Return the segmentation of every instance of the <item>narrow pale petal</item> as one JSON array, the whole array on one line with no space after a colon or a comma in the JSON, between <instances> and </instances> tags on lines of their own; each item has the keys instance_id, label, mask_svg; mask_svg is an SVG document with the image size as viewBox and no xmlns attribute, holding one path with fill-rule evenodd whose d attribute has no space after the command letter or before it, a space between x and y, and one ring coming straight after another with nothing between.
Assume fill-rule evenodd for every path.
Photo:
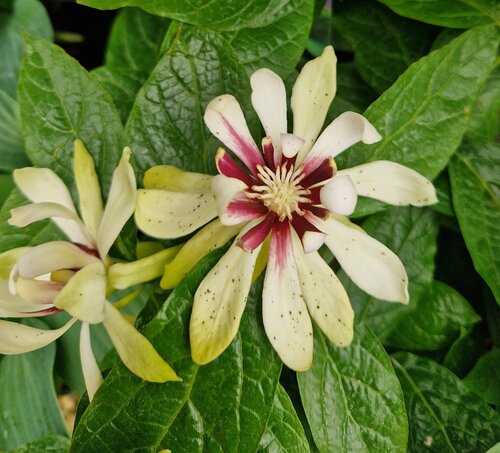
<instances>
[{"instance_id":1,"label":"narrow pale petal","mask_svg":"<svg viewBox=\"0 0 500 453\"><path fill-rule=\"evenodd\" d=\"M0 280L9 280L11 271L19 259L26 251L30 249L30 247L19 247L14 249L9 250L0 254Z\"/></svg>"},{"instance_id":2,"label":"narrow pale petal","mask_svg":"<svg viewBox=\"0 0 500 453\"><path fill-rule=\"evenodd\" d=\"M296 156L301 148L304 144L304 140L292 134L287 133L285 134L281 134L281 138L282 154L287 158L291 158Z\"/></svg>"},{"instance_id":3,"label":"narrow pale petal","mask_svg":"<svg viewBox=\"0 0 500 453\"><path fill-rule=\"evenodd\" d=\"M306 254L317 251L324 243L327 235L321 232L313 231L305 231L301 239L302 243L303 249Z\"/></svg>"},{"instance_id":4,"label":"narrow pale petal","mask_svg":"<svg viewBox=\"0 0 500 453\"><path fill-rule=\"evenodd\" d=\"M124 289L136 284L146 282L158 278L164 274L165 265L171 262L180 250L183 245L179 245L166 249L144 258L131 262L113 264L108 271L108 282L110 286L116 289Z\"/></svg>"},{"instance_id":5,"label":"narrow pale petal","mask_svg":"<svg viewBox=\"0 0 500 453\"><path fill-rule=\"evenodd\" d=\"M20 277L15 281L17 295L30 303L37 304L53 304L54 300L62 289L64 285L60 283L51 281L31 279L27 279Z\"/></svg>"},{"instance_id":6,"label":"narrow pale petal","mask_svg":"<svg viewBox=\"0 0 500 453\"><path fill-rule=\"evenodd\" d=\"M15 181L18 187L28 199L35 203L47 202L60 204L69 210L77 214L75 207L68 189L63 182L52 170L45 168L40 168L28 167L14 170L13 175ZM81 228L72 220L61 218L54 218L53 221L68 237L73 242L77 242L89 246L93 245L89 241L87 235L82 233Z\"/></svg>"},{"instance_id":7,"label":"narrow pale petal","mask_svg":"<svg viewBox=\"0 0 500 453\"><path fill-rule=\"evenodd\" d=\"M258 115L267 136L271 137L273 143L275 148L274 163L278 166L280 159L280 145L281 141L280 136L287 132L287 111L286 90L282 79L272 71L266 68L262 68L254 72L250 79L252 90L251 100L254 108Z\"/></svg>"},{"instance_id":8,"label":"narrow pale petal","mask_svg":"<svg viewBox=\"0 0 500 453\"><path fill-rule=\"evenodd\" d=\"M80 333L80 357L84 380L90 402L91 401L103 381L98 365L92 350L90 332L89 324L83 321Z\"/></svg>"},{"instance_id":9,"label":"narrow pale petal","mask_svg":"<svg viewBox=\"0 0 500 453\"><path fill-rule=\"evenodd\" d=\"M301 245L297 237L294 237L294 248L300 284L309 313L316 323L330 340L338 346L345 346L351 343L353 336L353 329L354 313L345 290L333 271L316 251L305 255L301 249Z\"/></svg>"},{"instance_id":10,"label":"narrow pale petal","mask_svg":"<svg viewBox=\"0 0 500 453\"><path fill-rule=\"evenodd\" d=\"M287 222L275 225L271 234L268 264L265 276L263 292L263 320L266 333L275 350L286 365L293 370L300 371L306 370L311 366L313 350L313 329L299 282L297 269L293 253L291 232Z\"/></svg>"},{"instance_id":11,"label":"narrow pale petal","mask_svg":"<svg viewBox=\"0 0 500 453\"><path fill-rule=\"evenodd\" d=\"M432 204L437 202L436 192L434 187L430 181L414 170L400 164L389 161L376 161L344 170L338 172L337 177L342 176L349 176L353 183L356 191L359 195L368 197L382 201L394 205L404 205L423 206Z\"/></svg>"},{"instance_id":12,"label":"narrow pale petal","mask_svg":"<svg viewBox=\"0 0 500 453\"><path fill-rule=\"evenodd\" d=\"M209 192L205 194L173 192L155 189L142 189L137 191L137 204L135 214L135 219L139 229L152 237L173 239L187 235L204 225L218 215L214 196Z\"/></svg>"},{"instance_id":13,"label":"narrow pale petal","mask_svg":"<svg viewBox=\"0 0 500 453\"><path fill-rule=\"evenodd\" d=\"M73 165L76 185L79 197L79 204L81 216L92 238L96 241L99 226L103 215L103 206L100 187L97 175L95 169L94 161L81 140L75 140L74 145L74 158Z\"/></svg>"},{"instance_id":14,"label":"narrow pale petal","mask_svg":"<svg viewBox=\"0 0 500 453\"><path fill-rule=\"evenodd\" d=\"M264 159L250 133L241 109L236 99L231 95L226 94L216 98L209 103L206 109L204 117L205 123L210 131L236 155L251 171L255 173L257 165L264 165Z\"/></svg>"},{"instance_id":15,"label":"narrow pale petal","mask_svg":"<svg viewBox=\"0 0 500 453\"><path fill-rule=\"evenodd\" d=\"M0 320L0 354L4 354L8 355L29 352L43 347L54 341L64 334L74 323L77 319L73 318L60 329L48 330L39 329L13 322Z\"/></svg>"},{"instance_id":16,"label":"narrow pale petal","mask_svg":"<svg viewBox=\"0 0 500 453\"><path fill-rule=\"evenodd\" d=\"M304 169L305 174L309 174L317 168L325 159L336 156L351 146L360 141L366 144L370 144L378 142L382 138L376 130L362 115L354 112L345 112L340 115L325 129L303 161Z\"/></svg>"},{"instance_id":17,"label":"narrow pale petal","mask_svg":"<svg viewBox=\"0 0 500 453\"><path fill-rule=\"evenodd\" d=\"M408 278L404 266L394 252L384 245L368 235L359 227L353 224L345 217L340 221L331 216L321 227L328 235L325 242L337 259L344 270L356 285L369 294L379 299L394 302L408 303L409 299L408 290Z\"/></svg>"},{"instance_id":18,"label":"narrow pale petal","mask_svg":"<svg viewBox=\"0 0 500 453\"><path fill-rule=\"evenodd\" d=\"M184 171L173 166L165 165L161 165L150 168L144 173L143 184L145 189L161 189L173 192L192 193L208 193L211 189L211 184L213 176L199 173Z\"/></svg>"},{"instance_id":19,"label":"narrow pale petal","mask_svg":"<svg viewBox=\"0 0 500 453\"><path fill-rule=\"evenodd\" d=\"M9 285L7 281L0 281L0 317L19 317L36 316L36 312L43 312L53 307L53 303L47 304L42 304L29 302L17 295L12 295L9 290Z\"/></svg>"},{"instance_id":20,"label":"narrow pale petal","mask_svg":"<svg viewBox=\"0 0 500 453\"><path fill-rule=\"evenodd\" d=\"M241 229L241 225L230 226L226 226L221 223L219 219L216 219L203 228L185 243L180 251L170 263L165 266L164 275L161 281L161 287L165 289L173 289L198 262L203 257L214 250L223 246L233 237L237 235Z\"/></svg>"},{"instance_id":21,"label":"narrow pale petal","mask_svg":"<svg viewBox=\"0 0 500 453\"><path fill-rule=\"evenodd\" d=\"M104 325L122 361L128 369L141 378L151 382L181 381L174 371L162 358L153 347L147 338L137 331L133 325L128 322L110 302L105 304L105 314Z\"/></svg>"},{"instance_id":22,"label":"narrow pale petal","mask_svg":"<svg viewBox=\"0 0 500 453\"><path fill-rule=\"evenodd\" d=\"M246 252L237 245L237 238L232 246L202 281L195 294L190 323L190 338L192 358L197 364L205 364L217 358L228 346L236 335L245 306L252 281L252 274L261 246L258 247L251 252Z\"/></svg>"},{"instance_id":23,"label":"narrow pale petal","mask_svg":"<svg viewBox=\"0 0 500 453\"><path fill-rule=\"evenodd\" d=\"M251 186L257 181L248 173L222 148L218 148L215 159L217 168L219 173L229 178L235 178L240 180L247 186ZM211 187L208 189L211 190Z\"/></svg>"},{"instance_id":24,"label":"narrow pale petal","mask_svg":"<svg viewBox=\"0 0 500 453\"><path fill-rule=\"evenodd\" d=\"M311 148L322 127L329 107L335 95L336 89L336 62L337 60L332 47L328 46L324 50L321 56L310 61L303 67L297 79L292 92L291 103L294 119L294 123L293 134L303 139L305 142L298 156L298 162L300 163Z\"/></svg>"},{"instance_id":25,"label":"narrow pale petal","mask_svg":"<svg viewBox=\"0 0 500 453\"><path fill-rule=\"evenodd\" d=\"M322 205L329 210L340 215L348 216L354 212L357 202L357 193L352 181L347 175L337 175L333 179L321 188L320 195Z\"/></svg>"},{"instance_id":26,"label":"narrow pale petal","mask_svg":"<svg viewBox=\"0 0 500 453\"><path fill-rule=\"evenodd\" d=\"M118 166L114 172L109 195L99 228L97 238L97 244L100 256L104 259L127 221L132 215L135 209L136 201L136 182L134 172L129 162L131 152L129 148L125 148Z\"/></svg>"},{"instance_id":27,"label":"narrow pale petal","mask_svg":"<svg viewBox=\"0 0 500 453\"><path fill-rule=\"evenodd\" d=\"M54 305L58 308L66 311L73 316L83 321L94 324L104 321L104 307L106 303L106 269L103 263L99 261L88 265L77 272L64 287L54 301Z\"/></svg>"}]
</instances>

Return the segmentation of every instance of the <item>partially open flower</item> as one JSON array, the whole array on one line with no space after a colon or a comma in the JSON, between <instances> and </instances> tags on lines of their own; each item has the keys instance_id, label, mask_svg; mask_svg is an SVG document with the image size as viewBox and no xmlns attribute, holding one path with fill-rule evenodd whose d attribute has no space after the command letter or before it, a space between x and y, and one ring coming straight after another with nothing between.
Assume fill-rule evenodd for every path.
<instances>
[{"instance_id":1,"label":"partially open flower","mask_svg":"<svg viewBox=\"0 0 500 453\"><path fill-rule=\"evenodd\" d=\"M127 266L136 264L116 264L110 267L108 252L135 208L136 182L132 167L129 163L130 149L125 147L119 164L114 173L107 203L103 208L100 188L92 158L81 141L77 140L75 144L74 167L75 180L79 196L80 218L67 188L59 177L50 169L38 168L25 168L14 171L14 178L18 187L32 203L12 210L9 224L21 227L46 218L51 218L66 235L70 241L53 241L37 246L11 250L0 256L0 278L9 280L0 280L0 317L44 316L64 310L73 317L65 326L56 330L42 330L7 321L0 321L0 354L15 354L38 349L53 341L69 329L77 320L81 320L80 352L85 381L90 398L92 398L102 379L91 348L89 324L103 323L124 364L137 375L149 381L160 382L179 379L171 368L157 353L147 339L134 328L106 298L108 287L126 287L126 276L131 273ZM130 284L137 283L137 275L129 278Z\"/></svg>"}]
</instances>

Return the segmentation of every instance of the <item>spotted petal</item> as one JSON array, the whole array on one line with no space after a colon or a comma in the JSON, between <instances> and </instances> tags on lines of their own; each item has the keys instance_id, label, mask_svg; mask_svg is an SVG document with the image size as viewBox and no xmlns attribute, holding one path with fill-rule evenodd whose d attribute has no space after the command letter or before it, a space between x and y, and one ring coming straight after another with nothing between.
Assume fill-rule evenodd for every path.
<instances>
[{"instance_id":1,"label":"spotted petal","mask_svg":"<svg viewBox=\"0 0 500 453\"><path fill-rule=\"evenodd\" d=\"M357 193L353 183L350 179L348 175L336 175L335 177L321 188L320 196L323 206L329 210L338 214L347 216L354 212L357 202Z\"/></svg>"},{"instance_id":2,"label":"spotted petal","mask_svg":"<svg viewBox=\"0 0 500 453\"><path fill-rule=\"evenodd\" d=\"M97 390L102 383L103 379L92 350L89 324L85 322L82 325L80 335L80 357L84 380L90 402L92 400Z\"/></svg>"},{"instance_id":3,"label":"spotted petal","mask_svg":"<svg viewBox=\"0 0 500 453\"><path fill-rule=\"evenodd\" d=\"M150 168L146 171L143 178L143 184L145 189L161 189L173 192L196 193L206 193L210 191L213 176L192 172L184 171L173 166L165 165L161 165Z\"/></svg>"}]
</instances>

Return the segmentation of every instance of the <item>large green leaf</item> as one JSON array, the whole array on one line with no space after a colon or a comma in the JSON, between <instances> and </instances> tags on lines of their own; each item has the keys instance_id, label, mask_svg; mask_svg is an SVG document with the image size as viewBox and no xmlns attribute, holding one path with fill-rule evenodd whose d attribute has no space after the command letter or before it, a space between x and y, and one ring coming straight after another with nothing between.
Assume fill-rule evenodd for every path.
<instances>
[{"instance_id":1,"label":"large green leaf","mask_svg":"<svg viewBox=\"0 0 500 453\"><path fill-rule=\"evenodd\" d=\"M494 445L500 429L500 415L466 387L453 373L431 360L406 353L399 353L393 356L393 364L402 386L405 398L410 426L410 431L408 452L432 451L441 453L448 452L482 452Z\"/></svg>"},{"instance_id":2,"label":"large green leaf","mask_svg":"<svg viewBox=\"0 0 500 453\"><path fill-rule=\"evenodd\" d=\"M41 2L37 0L17 0L13 3L14 9L11 13L0 11L0 89L15 99L19 68L21 61L23 50L23 42L22 33L26 31L34 35L49 39L53 39L53 33L49 18L46 11Z\"/></svg>"},{"instance_id":3,"label":"large green leaf","mask_svg":"<svg viewBox=\"0 0 500 453\"><path fill-rule=\"evenodd\" d=\"M454 28L469 28L475 26L488 24L493 22L500 23L500 13L497 0L410 0L378 0L388 6L400 15L421 21L442 26Z\"/></svg>"},{"instance_id":4,"label":"large green leaf","mask_svg":"<svg viewBox=\"0 0 500 453\"><path fill-rule=\"evenodd\" d=\"M109 187L112 173L116 166L125 143L123 127L118 113L109 96L103 89L78 63L60 48L45 40L25 36L25 53L20 73L18 98L23 132L26 140L26 150L34 165L52 168L70 187L73 183L72 159L74 139L79 138L84 142L95 161L97 172L106 194Z\"/></svg>"},{"instance_id":5,"label":"large green leaf","mask_svg":"<svg viewBox=\"0 0 500 453\"><path fill-rule=\"evenodd\" d=\"M0 164L0 170L5 170L9 171L21 167L31 165L24 152L24 141L20 130L18 106L16 101L0 89L0 153L1 157Z\"/></svg>"},{"instance_id":6,"label":"large green leaf","mask_svg":"<svg viewBox=\"0 0 500 453\"><path fill-rule=\"evenodd\" d=\"M450 174L454 207L465 242L473 260L475 268L490 287L498 303L500 303L500 243L498 239L500 235L500 145L492 144L477 143L465 143L455 155L450 164Z\"/></svg>"},{"instance_id":7,"label":"large green leaf","mask_svg":"<svg viewBox=\"0 0 500 453\"><path fill-rule=\"evenodd\" d=\"M433 27L401 17L382 5L371 0L351 0L347 2L337 2L335 6L333 24L352 44L355 51L355 63L361 75L372 88L381 93L391 86L400 74L404 72L410 64L427 53L432 43L435 32Z\"/></svg>"},{"instance_id":8,"label":"large green leaf","mask_svg":"<svg viewBox=\"0 0 500 453\"><path fill-rule=\"evenodd\" d=\"M38 439L21 446L9 452L10 453L67 453L68 449L70 445L70 440L66 437L61 436L53 434L49 434Z\"/></svg>"},{"instance_id":9,"label":"large green leaf","mask_svg":"<svg viewBox=\"0 0 500 453\"><path fill-rule=\"evenodd\" d=\"M408 428L402 392L388 356L375 335L366 326L358 325L355 330L354 340L349 347L336 347L316 328L315 333L314 361L310 370L298 374L300 393L315 442L320 452L351 452L355 451L374 452L405 452L407 442Z\"/></svg>"},{"instance_id":10,"label":"large green leaf","mask_svg":"<svg viewBox=\"0 0 500 453\"><path fill-rule=\"evenodd\" d=\"M67 430L58 406L55 393L52 372L55 355L55 344L51 344L44 348L25 354L5 356L0 363L0 423L0 449L10 450L47 434L57 433L63 435L67 435ZM39 320L30 320L29 325L39 328L47 327Z\"/></svg>"},{"instance_id":11,"label":"large green leaf","mask_svg":"<svg viewBox=\"0 0 500 453\"><path fill-rule=\"evenodd\" d=\"M160 353L183 379L182 383L153 384L140 380L121 366L112 370L75 429L71 452L105 451L127 451L140 449L145 452L154 452L160 449L193 453L199 451L255 451L259 445L272 409L282 363L270 345L262 327L260 300L262 285L261 280L251 291L238 334L227 350L217 359L205 366L199 366L191 361L188 337L188 326L193 295L201 280L222 254L220 249L203 259L170 295L159 314L148 324L145 333Z\"/></svg>"},{"instance_id":12,"label":"large green leaf","mask_svg":"<svg viewBox=\"0 0 500 453\"><path fill-rule=\"evenodd\" d=\"M464 383L474 392L490 404L500 405L500 388L499 384L500 380L500 349L495 348L480 358L474 367L464 379Z\"/></svg>"},{"instance_id":13,"label":"large green leaf","mask_svg":"<svg viewBox=\"0 0 500 453\"><path fill-rule=\"evenodd\" d=\"M405 266L409 280L410 304L406 305L378 300L365 293L360 289L342 271L338 274L346 288L359 320L365 321L383 342L387 340L399 321L408 315L416 306L417 301L426 290L432 281L434 269L434 258L436 251L436 242L438 227L436 217L431 210L411 207L407 208L393 208L387 211L376 214L361 225L368 234L386 245L397 254Z\"/></svg>"},{"instance_id":14,"label":"large green leaf","mask_svg":"<svg viewBox=\"0 0 500 453\"><path fill-rule=\"evenodd\" d=\"M479 322L480 318L474 311L468 302L456 291L451 287L438 281L434 281L427 290L415 301L412 312L399 322L388 340L389 345L403 349L415 351L424 350L438 350L451 344L460 334L461 330L468 330L472 324Z\"/></svg>"},{"instance_id":15,"label":"large green leaf","mask_svg":"<svg viewBox=\"0 0 500 453\"><path fill-rule=\"evenodd\" d=\"M167 163L188 170L209 173L215 171L214 156L219 143L206 129L203 120L204 108L213 98L224 93L232 93L242 103L249 100L249 83L248 78L235 53L224 39L214 32L181 25L171 46L155 68L151 76L141 90L129 118L127 130L139 167L143 170L155 165Z\"/></svg>"},{"instance_id":16,"label":"large green leaf","mask_svg":"<svg viewBox=\"0 0 500 453\"><path fill-rule=\"evenodd\" d=\"M304 430L296 413L292 403L284 388L280 384L275 395L273 407L267 423L266 429L263 434L259 447L258 452L284 452L291 453L310 452L309 447Z\"/></svg>"},{"instance_id":17,"label":"large green leaf","mask_svg":"<svg viewBox=\"0 0 500 453\"><path fill-rule=\"evenodd\" d=\"M447 45L412 64L393 86L368 108L365 115L377 128L383 138L380 142L369 146L362 144L356 146L339 156L339 168L351 167L369 161L386 159L406 165L418 171L425 176L432 179L445 167L449 159L460 143L467 126L467 121L478 93L488 76L495 59L500 36L495 26L476 28L464 33Z\"/></svg>"}]
</instances>

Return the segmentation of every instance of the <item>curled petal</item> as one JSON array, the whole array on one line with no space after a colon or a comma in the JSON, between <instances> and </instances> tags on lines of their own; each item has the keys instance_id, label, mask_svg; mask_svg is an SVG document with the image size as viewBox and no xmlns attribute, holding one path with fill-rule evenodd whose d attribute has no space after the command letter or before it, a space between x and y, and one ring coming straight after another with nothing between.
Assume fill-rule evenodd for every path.
<instances>
[{"instance_id":1,"label":"curled petal","mask_svg":"<svg viewBox=\"0 0 500 453\"><path fill-rule=\"evenodd\" d=\"M0 317L8 318L13 317L41 316L45 315L47 310L53 309L53 304L40 304L27 301L18 295L12 295L9 290L9 285L7 281L0 281Z\"/></svg>"},{"instance_id":2,"label":"curled petal","mask_svg":"<svg viewBox=\"0 0 500 453\"><path fill-rule=\"evenodd\" d=\"M30 249L30 247L20 247L1 253L0 256L0 280L8 280L10 276L12 270L15 265L19 259L26 251Z\"/></svg>"},{"instance_id":3,"label":"curled petal","mask_svg":"<svg viewBox=\"0 0 500 453\"><path fill-rule=\"evenodd\" d=\"M241 180L246 186L250 187L255 183L255 179L248 173L233 159L229 155L223 148L218 148L215 159L217 168L219 173L229 178L235 178Z\"/></svg>"},{"instance_id":4,"label":"curled petal","mask_svg":"<svg viewBox=\"0 0 500 453\"><path fill-rule=\"evenodd\" d=\"M339 176L338 173L334 178L321 188L320 197L322 205L329 210L337 214L348 216L354 212L357 202L357 195L356 190L348 175L344 175Z\"/></svg>"},{"instance_id":5,"label":"curled petal","mask_svg":"<svg viewBox=\"0 0 500 453\"><path fill-rule=\"evenodd\" d=\"M199 173L184 171L173 166L165 165L161 165L150 168L144 173L143 184L145 189L161 189L173 192L192 193L208 193L211 189L211 184L213 176Z\"/></svg>"},{"instance_id":6,"label":"curled petal","mask_svg":"<svg viewBox=\"0 0 500 453\"><path fill-rule=\"evenodd\" d=\"M89 324L85 322L82 325L80 333L80 358L85 384L90 402L92 400L97 390L103 382L103 379L92 350Z\"/></svg>"},{"instance_id":7,"label":"curled petal","mask_svg":"<svg viewBox=\"0 0 500 453\"><path fill-rule=\"evenodd\" d=\"M59 293L62 289L64 285L60 283L56 282L32 279L27 279L20 277L15 281L17 295L26 301L33 304L45 304L50 306Z\"/></svg>"},{"instance_id":8,"label":"curled petal","mask_svg":"<svg viewBox=\"0 0 500 453\"><path fill-rule=\"evenodd\" d=\"M426 178L414 170L400 164L389 161L376 161L339 171L336 177L343 176L348 176L352 181L357 194L379 200L394 205L404 205L423 206L436 203L437 199L435 189L431 182Z\"/></svg>"}]
</instances>

